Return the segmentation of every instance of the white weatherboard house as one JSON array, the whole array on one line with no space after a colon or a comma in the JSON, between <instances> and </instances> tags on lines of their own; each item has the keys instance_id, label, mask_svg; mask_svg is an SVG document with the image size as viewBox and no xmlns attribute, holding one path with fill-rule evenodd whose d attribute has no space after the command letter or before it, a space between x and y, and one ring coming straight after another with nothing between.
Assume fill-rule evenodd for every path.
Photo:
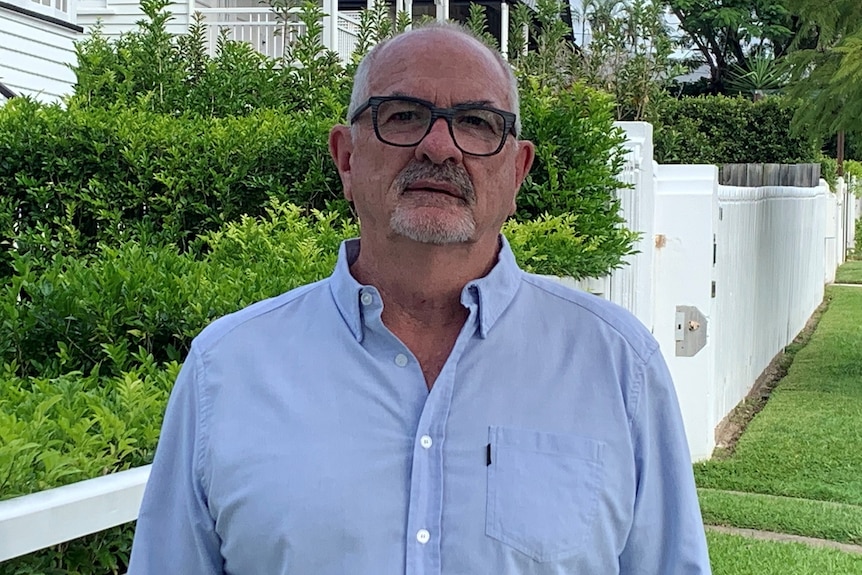
<instances>
[{"instance_id":1,"label":"white weatherboard house","mask_svg":"<svg viewBox=\"0 0 862 575\"><path fill-rule=\"evenodd\" d=\"M75 62L74 41L83 39L88 31L100 21L104 36L113 37L134 30L137 22L143 18L139 0L0 0L0 103L14 95L30 95L42 101L58 101L70 91L76 77L69 66ZM175 34L186 33L195 13L200 13L207 28L210 48L214 50L220 29L226 29L230 39L247 42L263 54L278 58L284 53L284 43L304 31L291 15L285 23L265 2L257 0L184 0L168 6L173 18L168 24L168 31ZM370 6L374 0L322 0L322 8L325 13L323 43L346 60L356 45L360 10ZM469 12L470 0L391 0L391 12L406 12L415 17L425 16L441 20L450 19L465 21ZM490 0L484 2L490 31L497 37L505 54L508 42L510 3L519 0ZM526 4L533 5L534 0L525 0Z\"/></svg>"},{"instance_id":2,"label":"white weatherboard house","mask_svg":"<svg viewBox=\"0 0 862 575\"><path fill-rule=\"evenodd\" d=\"M83 37L84 29L76 23L76 0L0 0L0 103L15 95L29 95L44 101L56 101L69 92L75 78L73 71L68 66L75 58L73 42Z\"/></svg>"}]
</instances>

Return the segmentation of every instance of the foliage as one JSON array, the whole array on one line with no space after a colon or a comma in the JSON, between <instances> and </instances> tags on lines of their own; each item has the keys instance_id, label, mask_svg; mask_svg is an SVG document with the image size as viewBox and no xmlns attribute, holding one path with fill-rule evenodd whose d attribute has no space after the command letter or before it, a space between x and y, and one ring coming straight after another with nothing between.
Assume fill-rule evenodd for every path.
<instances>
[{"instance_id":1,"label":"foliage","mask_svg":"<svg viewBox=\"0 0 862 575\"><path fill-rule=\"evenodd\" d=\"M680 28L684 33L683 42L686 47L696 51L701 61L708 66L710 72L709 91L713 93L724 92L727 88L726 83L734 65L747 73L752 70L752 59L771 56L777 58L784 56L795 47L806 47L813 41L804 22L788 8L786 0L669 0L667 4L680 22Z\"/></svg>"},{"instance_id":2,"label":"foliage","mask_svg":"<svg viewBox=\"0 0 862 575\"><path fill-rule=\"evenodd\" d=\"M262 109L244 117L216 118L175 117L127 109L74 109L66 111L17 98L0 109L0 189L6 190L0 203L0 240L8 248L14 238L22 253L75 254L92 252L99 241L113 245L130 238L140 238L152 243L174 243L185 249L195 237L245 215L259 215L269 197L287 198L309 210L341 202L339 179L330 159L326 141L328 130L335 120L300 112L285 114ZM0 277L8 273L9 253L0 255Z\"/></svg>"},{"instance_id":3,"label":"foliage","mask_svg":"<svg viewBox=\"0 0 862 575\"><path fill-rule=\"evenodd\" d=\"M857 88L862 77L862 4L854 0L837 0L825 4L808 0L789 0L802 16L816 38L816 44L793 54L794 74L789 93L803 102L794 118L794 127L800 132L810 132L826 138L843 130L859 134L862 130L862 99Z\"/></svg>"},{"instance_id":4,"label":"foliage","mask_svg":"<svg viewBox=\"0 0 862 575\"><path fill-rule=\"evenodd\" d=\"M685 72L685 66L671 59L677 44L669 35L663 3L652 0L632 0L628 2L610 1L588 1L580 16L583 34L589 29L592 41L575 51L571 65L575 75L589 86L604 90L614 95L617 103L616 119L639 121L646 119L651 104L667 96L666 89L673 78Z\"/></svg>"},{"instance_id":5,"label":"foliage","mask_svg":"<svg viewBox=\"0 0 862 575\"><path fill-rule=\"evenodd\" d=\"M33 266L32 256L15 256L14 274L6 283L0 299L0 362L13 366L16 375L54 377L72 370L90 373L95 370L106 375L133 368L138 362L133 351L142 349L159 361L182 361L193 337L210 321L249 304L321 278L331 271L338 245L343 238L357 234L356 225L339 220L338 214L315 212L307 218L297 206L275 202L261 222L247 217L198 239L188 254L178 254L172 247L148 247L132 240L116 248L102 246L97 255L81 257L55 256L43 270Z\"/></svg>"},{"instance_id":6,"label":"foliage","mask_svg":"<svg viewBox=\"0 0 862 575\"><path fill-rule=\"evenodd\" d=\"M499 50L499 46L497 41L493 34L489 32L488 27L486 13L486 6L471 2L469 8L469 15L467 20L464 24L466 28L470 30L477 38L481 38L487 45L495 50Z\"/></svg>"},{"instance_id":7,"label":"foliage","mask_svg":"<svg viewBox=\"0 0 862 575\"><path fill-rule=\"evenodd\" d=\"M168 394L180 367L175 362L158 366L150 355L137 351L138 366L109 379L73 372L55 378L41 377L20 378L12 374L7 364L0 372L0 491L4 499L143 465L152 459ZM0 564L0 575L58 573L124 573L131 545L132 531L130 526L123 526Z\"/></svg>"},{"instance_id":8,"label":"foliage","mask_svg":"<svg viewBox=\"0 0 862 575\"><path fill-rule=\"evenodd\" d=\"M575 78L570 65L576 48L567 38L571 29L562 19L563 5L560 0L536 0L536 10L531 16L526 8L516 8L510 29L517 36L510 41L513 48L509 51L510 60L517 71L521 74L540 78L545 85L557 90L564 89L573 82ZM517 48L523 46L524 38L521 28L525 24L529 27L528 37L535 40L536 49L525 52Z\"/></svg>"},{"instance_id":9,"label":"foliage","mask_svg":"<svg viewBox=\"0 0 862 575\"><path fill-rule=\"evenodd\" d=\"M536 156L533 167L520 192L516 217L520 221L530 220L546 213L552 215L571 215L573 229L580 235L593 238L599 251L607 253L613 260L626 251L633 240L632 235L621 227L620 205L614 192L621 185L615 178L622 168L623 154L621 145L624 139L622 132L613 126L613 102L610 97L579 84L574 84L564 91L558 92L535 77L527 77L521 86L522 96L521 107L524 124L524 137L536 143Z\"/></svg>"},{"instance_id":10,"label":"foliage","mask_svg":"<svg viewBox=\"0 0 862 575\"><path fill-rule=\"evenodd\" d=\"M307 33L298 37L279 59L266 58L247 43L228 40L226 29L219 32L214 57L208 54L205 25L201 14L195 15L188 35L173 36L166 29L172 17L167 10L170 0L142 0L141 8L146 17L138 23L138 28L114 40L105 39L98 25L86 39L76 43L77 64L74 68L77 81L68 103L70 109L91 108L132 107L158 113L220 117L243 115L260 108L282 109L286 111L313 110L325 116L341 116L346 108L349 82L334 53L323 49L322 42L321 9L313 2L302 3L299 13L287 12L296 5L277 0L274 9L287 31L292 23L284 19L294 19L307 27Z\"/></svg>"},{"instance_id":11,"label":"foliage","mask_svg":"<svg viewBox=\"0 0 862 575\"><path fill-rule=\"evenodd\" d=\"M770 97L754 102L740 97L708 96L663 101L655 114L662 121L655 124L655 158L658 163L708 164L743 163L792 163L817 161L816 147L810 137L791 133L789 126L795 110L794 103L779 97Z\"/></svg>"},{"instance_id":12,"label":"foliage","mask_svg":"<svg viewBox=\"0 0 862 575\"><path fill-rule=\"evenodd\" d=\"M522 222L508 221L503 230L521 267L529 272L547 275L574 277L578 279L603 276L606 270L621 266L623 256L635 253L631 247L639 235L620 227L605 229L602 234L584 235L578 232L579 223L577 214L570 213L558 216L543 215L535 219Z\"/></svg>"},{"instance_id":13,"label":"foliage","mask_svg":"<svg viewBox=\"0 0 862 575\"><path fill-rule=\"evenodd\" d=\"M759 99L768 94L774 94L786 86L790 79L791 69L789 65L789 61L783 58L775 58L771 56L758 55L748 59L744 65L736 64L731 65L727 76L726 87L728 91L750 95L755 99Z\"/></svg>"}]
</instances>

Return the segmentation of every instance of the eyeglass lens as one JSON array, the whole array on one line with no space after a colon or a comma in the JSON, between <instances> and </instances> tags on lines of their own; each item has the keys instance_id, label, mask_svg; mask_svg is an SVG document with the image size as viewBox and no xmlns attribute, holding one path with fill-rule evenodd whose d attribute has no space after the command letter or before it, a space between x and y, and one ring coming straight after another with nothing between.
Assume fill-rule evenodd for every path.
<instances>
[{"instance_id":1,"label":"eyeglass lens","mask_svg":"<svg viewBox=\"0 0 862 575\"><path fill-rule=\"evenodd\" d=\"M432 118L432 110L426 105L417 102L401 100L387 100L378 105L376 120L379 137L387 143L395 145L409 146L418 144L425 136ZM505 117L493 111L482 109L462 109L456 111L452 120L452 132L456 145L464 152L474 154L489 154L496 150L505 136Z\"/></svg>"}]
</instances>

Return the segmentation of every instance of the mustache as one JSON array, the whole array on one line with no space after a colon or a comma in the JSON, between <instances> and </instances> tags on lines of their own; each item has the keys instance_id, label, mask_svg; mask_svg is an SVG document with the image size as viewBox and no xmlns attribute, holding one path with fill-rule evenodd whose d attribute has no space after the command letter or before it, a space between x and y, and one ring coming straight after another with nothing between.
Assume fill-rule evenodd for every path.
<instances>
[{"instance_id":1,"label":"mustache","mask_svg":"<svg viewBox=\"0 0 862 575\"><path fill-rule=\"evenodd\" d=\"M471 180L465 168L448 160L441 164L436 164L426 161L413 160L399 173L394 182L399 194L404 192L413 183L423 180L433 180L449 184L457 189L464 201L471 205L475 199L475 191Z\"/></svg>"}]
</instances>

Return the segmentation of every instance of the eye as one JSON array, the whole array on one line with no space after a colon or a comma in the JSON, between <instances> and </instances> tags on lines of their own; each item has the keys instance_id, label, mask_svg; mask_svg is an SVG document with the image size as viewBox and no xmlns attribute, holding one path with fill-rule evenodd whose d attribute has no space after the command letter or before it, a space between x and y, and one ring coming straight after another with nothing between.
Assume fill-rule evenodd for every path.
<instances>
[{"instance_id":1,"label":"eye","mask_svg":"<svg viewBox=\"0 0 862 575\"><path fill-rule=\"evenodd\" d=\"M458 119L460 123L478 128L486 129L490 129L491 125L486 118L476 115L465 115Z\"/></svg>"},{"instance_id":2,"label":"eye","mask_svg":"<svg viewBox=\"0 0 862 575\"><path fill-rule=\"evenodd\" d=\"M489 135L499 135L504 129L505 122L503 117L495 112L489 110L477 109L461 110L455 117L457 128L464 130L468 130L474 133Z\"/></svg>"},{"instance_id":3,"label":"eye","mask_svg":"<svg viewBox=\"0 0 862 575\"><path fill-rule=\"evenodd\" d=\"M415 111L411 110L406 110L393 113L388 117L388 121L401 122L412 122L417 120L418 116Z\"/></svg>"}]
</instances>

